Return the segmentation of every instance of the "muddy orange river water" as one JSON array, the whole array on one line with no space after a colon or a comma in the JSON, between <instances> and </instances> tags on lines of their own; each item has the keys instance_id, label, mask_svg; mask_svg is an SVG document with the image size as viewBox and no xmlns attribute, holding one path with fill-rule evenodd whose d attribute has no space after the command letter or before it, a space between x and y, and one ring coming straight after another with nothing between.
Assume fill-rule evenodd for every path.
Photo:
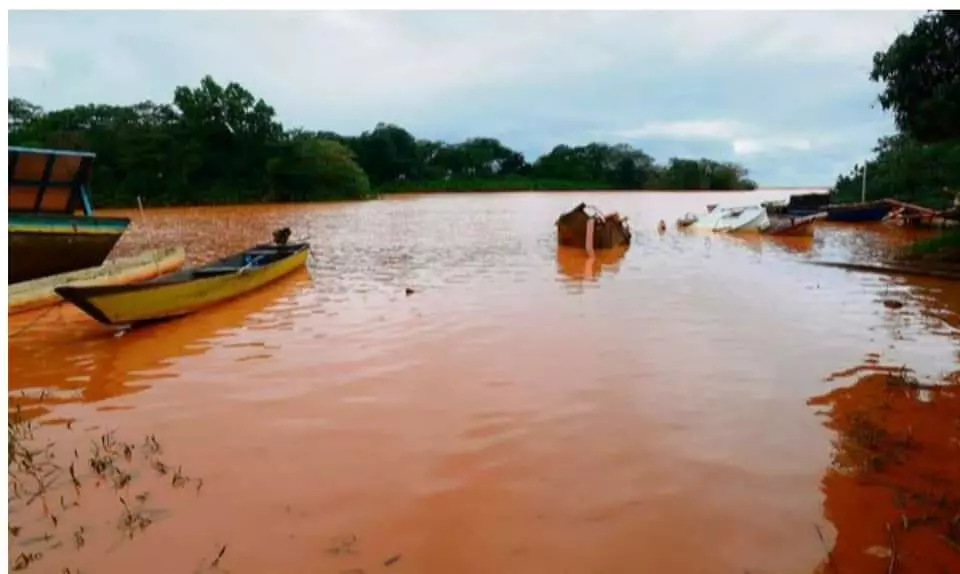
<instances>
[{"instance_id":1,"label":"muddy orange river water","mask_svg":"<svg viewBox=\"0 0 960 574\"><path fill-rule=\"evenodd\" d=\"M671 222L712 202L752 201L787 196L786 192L739 194L573 193L456 194L395 198L367 203L146 210L117 247L117 254L182 243L194 264L270 239L271 230L285 224L314 247L308 268L243 298L164 324L115 333L66 306L9 318L9 406L33 426L33 444L57 458L39 477L8 474L10 564L41 572L154 573L230 571L236 573L667 573L960 572L960 402L949 384L957 367L960 288L954 283L842 271L805 264L815 259L869 261L912 237L877 226L822 225L809 240L680 234ZM554 219L581 200L629 216L637 235L629 251L587 256L555 246ZM90 459L124 451L123 442L133 443L106 471L97 472ZM660 218L672 224L663 236L655 228Z\"/></svg>"}]
</instances>

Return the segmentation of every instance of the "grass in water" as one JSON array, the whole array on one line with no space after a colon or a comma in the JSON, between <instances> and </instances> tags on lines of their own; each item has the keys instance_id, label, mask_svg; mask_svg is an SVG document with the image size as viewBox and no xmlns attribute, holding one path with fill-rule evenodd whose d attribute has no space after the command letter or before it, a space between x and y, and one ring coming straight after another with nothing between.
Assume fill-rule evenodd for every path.
<instances>
[{"instance_id":1,"label":"grass in water","mask_svg":"<svg viewBox=\"0 0 960 574\"><path fill-rule=\"evenodd\" d=\"M180 467L162 462L163 448L155 435L147 435L140 444L119 440L113 431L102 434L90 443L88 453L83 456L78 448L64 459L59 458L55 442L38 438L35 423L25 419L19 406L8 415L8 492L9 514L8 538L10 551L10 571L24 571L37 565L46 572L50 565L43 559L55 551L71 547L78 552L87 545L87 538L94 526L81 524L69 519L72 511L80 506L81 493L86 489L108 488L115 493L118 517L114 525L122 542L143 534L163 514L163 510L147 506L152 494L147 490L135 490L136 477L144 477L144 470L150 470L169 481L170 487L179 489L191 485L199 492L203 483L201 479L184 475ZM223 557L225 547L211 564L215 569ZM78 568L66 566L56 571L78 573Z\"/></svg>"}]
</instances>

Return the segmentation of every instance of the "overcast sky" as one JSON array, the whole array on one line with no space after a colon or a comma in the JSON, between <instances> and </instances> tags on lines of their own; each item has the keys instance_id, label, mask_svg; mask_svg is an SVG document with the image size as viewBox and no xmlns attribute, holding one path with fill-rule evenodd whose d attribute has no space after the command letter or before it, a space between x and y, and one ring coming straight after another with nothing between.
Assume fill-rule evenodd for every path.
<instances>
[{"instance_id":1,"label":"overcast sky","mask_svg":"<svg viewBox=\"0 0 960 574\"><path fill-rule=\"evenodd\" d=\"M474 136L495 137L533 159L559 143L628 142L664 161L673 155L739 161L765 186L832 185L837 175L868 155L877 138L894 130L891 117L874 104L880 86L869 81L872 54L909 29L920 12L349 12L9 12L9 92L49 109L90 102L127 104L145 100L170 101L175 85L195 85L208 72L220 83L236 81L275 107L285 126L356 134L382 121L400 124L418 137L455 141Z\"/></svg>"}]
</instances>

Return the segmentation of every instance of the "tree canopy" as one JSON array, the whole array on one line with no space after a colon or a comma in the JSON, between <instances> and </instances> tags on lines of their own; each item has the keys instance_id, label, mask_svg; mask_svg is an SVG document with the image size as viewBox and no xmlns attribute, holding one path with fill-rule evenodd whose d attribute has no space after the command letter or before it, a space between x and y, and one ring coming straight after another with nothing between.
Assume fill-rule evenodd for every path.
<instances>
[{"instance_id":1,"label":"tree canopy","mask_svg":"<svg viewBox=\"0 0 960 574\"><path fill-rule=\"evenodd\" d=\"M401 126L384 123L355 136L299 128L287 130L277 118L275 109L237 83L220 84L208 75L195 87L177 86L171 103L144 102L128 106L89 104L49 112L21 98L9 98L8 144L13 145L94 151L97 155L93 176L97 205L104 207L134 206L139 195L151 205L172 205L360 199L397 191L555 189L664 189L709 190L754 189L756 185L741 165L704 159L671 158L665 165L658 165L651 156L627 144L592 143L580 146L559 145L531 163L518 151L493 138L476 137L454 144L417 138Z\"/></svg>"},{"instance_id":2,"label":"tree canopy","mask_svg":"<svg viewBox=\"0 0 960 574\"><path fill-rule=\"evenodd\" d=\"M890 197L939 208L953 199L945 190L960 191L960 11L930 11L918 20L911 31L899 35L887 49L874 55L870 79L884 85L878 100L884 109L892 111L899 133L881 139L874 150L877 157L867 162L867 192L869 198ZM838 177L834 190L839 201L854 201L860 198L864 167L857 165L849 174Z\"/></svg>"}]
</instances>

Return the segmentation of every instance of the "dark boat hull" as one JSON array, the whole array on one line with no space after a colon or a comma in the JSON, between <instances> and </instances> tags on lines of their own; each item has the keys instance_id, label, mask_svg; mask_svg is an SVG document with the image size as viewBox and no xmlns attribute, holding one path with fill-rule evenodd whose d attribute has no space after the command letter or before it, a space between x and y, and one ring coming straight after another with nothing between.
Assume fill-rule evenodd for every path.
<instances>
[{"instance_id":1,"label":"dark boat hull","mask_svg":"<svg viewBox=\"0 0 960 574\"><path fill-rule=\"evenodd\" d=\"M9 259L8 284L12 284L58 274L101 265L131 222L128 218L109 218L16 214L9 214L8 255Z\"/></svg>"},{"instance_id":2,"label":"dark boat hull","mask_svg":"<svg viewBox=\"0 0 960 574\"><path fill-rule=\"evenodd\" d=\"M784 214L788 216L799 217L805 217L818 214L824 212L823 208L818 209L814 209L792 208L788 207L785 211Z\"/></svg>"},{"instance_id":3,"label":"dark boat hull","mask_svg":"<svg viewBox=\"0 0 960 574\"><path fill-rule=\"evenodd\" d=\"M886 204L866 207L847 207L843 206L833 207L829 207L826 209L828 221L853 223L876 222L882 221L892 210L892 205Z\"/></svg>"}]
</instances>

